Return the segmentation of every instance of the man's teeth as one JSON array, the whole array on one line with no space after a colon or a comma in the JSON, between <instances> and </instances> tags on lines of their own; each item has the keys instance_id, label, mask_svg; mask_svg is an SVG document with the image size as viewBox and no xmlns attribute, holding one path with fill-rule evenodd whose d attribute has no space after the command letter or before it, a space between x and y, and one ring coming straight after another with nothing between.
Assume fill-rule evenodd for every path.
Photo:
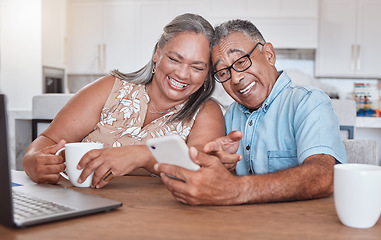
<instances>
[{"instance_id":1,"label":"man's teeth","mask_svg":"<svg viewBox=\"0 0 381 240\"><path fill-rule=\"evenodd\" d=\"M255 84L255 82L252 82L252 83L248 85L245 89L241 90L240 91L241 94L244 94L250 91L250 90Z\"/></svg>"},{"instance_id":2,"label":"man's teeth","mask_svg":"<svg viewBox=\"0 0 381 240\"><path fill-rule=\"evenodd\" d=\"M181 88L185 88L188 84L186 84L180 83L170 77L169 78L169 79L171 83L172 84L176 86L177 87Z\"/></svg>"}]
</instances>

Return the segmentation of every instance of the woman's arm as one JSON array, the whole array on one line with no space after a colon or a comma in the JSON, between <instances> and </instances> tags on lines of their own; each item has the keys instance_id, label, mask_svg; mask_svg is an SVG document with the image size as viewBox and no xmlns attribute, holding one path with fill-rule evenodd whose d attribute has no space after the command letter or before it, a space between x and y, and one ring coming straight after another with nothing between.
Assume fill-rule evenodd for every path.
<instances>
[{"instance_id":1,"label":"woman's arm","mask_svg":"<svg viewBox=\"0 0 381 240\"><path fill-rule=\"evenodd\" d=\"M242 159L242 156L235 154L239 145L242 134L239 132L225 136L225 122L220 108L218 104L212 100L209 100L205 105L197 116L196 120L189 136L188 143L189 146L195 146L200 151L204 151L209 154L217 156L226 168L230 171L234 171L235 168L238 161Z\"/></svg>"},{"instance_id":2,"label":"woman's arm","mask_svg":"<svg viewBox=\"0 0 381 240\"><path fill-rule=\"evenodd\" d=\"M67 142L79 142L93 130L95 126L99 121L101 112L106 101L114 84L115 80L114 76L106 76L90 84L82 89L70 99L57 115L47 129L33 141L26 151L23 161L23 167L27 174L31 177L33 181L40 183L57 183L59 179L59 172L64 170L64 160L60 157L53 154L66 143L63 140Z\"/></svg>"},{"instance_id":3,"label":"woman's arm","mask_svg":"<svg viewBox=\"0 0 381 240\"><path fill-rule=\"evenodd\" d=\"M102 179L103 175L109 170L111 170L114 176L121 176L135 171L140 168L143 168L149 172L157 174L157 173L153 167L156 161L148 149L145 145L135 145L131 146L126 146L115 148L95 150L85 155L79 163L80 167L84 169L80 177L80 181L84 181L89 176L92 171L95 171L92 184L92 187L96 188L100 188L106 185L108 183ZM217 103L213 101L207 101L199 112L193 125L188 140L188 145L197 147L202 149L205 144L215 138L223 136L225 133L225 127L222 113Z\"/></svg>"},{"instance_id":4,"label":"woman's arm","mask_svg":"<svg viewBox=\"0 0 381 240\"><path fill-rule=\"evenodd\" d=\"M205 144L215 139L220 137L225 136L225 124L222 112L219 106L216 102L212 100L208 100L203 106L197 116L194 123L190 133L188 137L188 141L187 142L188 146L195 146L198 150L202 151Z\"/></svg>"}]
</instances>

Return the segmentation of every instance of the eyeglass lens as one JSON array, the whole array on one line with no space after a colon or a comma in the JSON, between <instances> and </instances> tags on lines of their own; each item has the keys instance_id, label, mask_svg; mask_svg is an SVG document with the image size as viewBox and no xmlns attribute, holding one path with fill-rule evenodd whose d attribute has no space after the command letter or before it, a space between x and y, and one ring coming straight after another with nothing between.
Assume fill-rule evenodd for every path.
<instances>
[{"instance_id":1,"label":"eyeglass lens","mask_svg":"<svg viewBox=\"0 0 381 240\"><path fill-rule=\"evenodd\" d=\"M216 81L222 83L230 79L231 77L231 68L238 72L242 72L248 69L252 64L250 57L251 54L259 44L263 46L263 44L259 43L257 43L252 50L247 54L234 61L232 65L226 68L224 68L214 73L213 76Z\"/></svg>"}]
</instances>

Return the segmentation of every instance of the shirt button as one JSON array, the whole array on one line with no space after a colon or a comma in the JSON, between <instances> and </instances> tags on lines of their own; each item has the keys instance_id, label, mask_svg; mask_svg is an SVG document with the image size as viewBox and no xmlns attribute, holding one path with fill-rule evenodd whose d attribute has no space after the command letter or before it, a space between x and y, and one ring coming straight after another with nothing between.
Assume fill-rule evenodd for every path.
<instances>
[{"instance_id":1,"label":"shirt button","mask_svg":"<svg viewBox=\"0 0 381 240\"><path fill-rule=\"evenodd\" d=\"M249 124L249 126L252 126L253 125L253 121L250 121Z\"/></svg>"},{"instance_id":2,"label":"shirt button","mask_svg":"<svg viewBox=\"0 0 381 240\"><path fill-rule=\"evenodd\" d=\"M246 150L250 150L250 145L247 145L246 148Z\"/></svg>"}]
</instances>

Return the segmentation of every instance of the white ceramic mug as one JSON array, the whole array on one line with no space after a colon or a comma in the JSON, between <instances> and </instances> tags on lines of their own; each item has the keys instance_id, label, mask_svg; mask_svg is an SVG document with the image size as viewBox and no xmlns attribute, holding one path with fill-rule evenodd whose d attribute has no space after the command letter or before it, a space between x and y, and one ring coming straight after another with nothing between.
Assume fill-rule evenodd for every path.
<instances>
[{"instance_id":1,"label":"white ceramic mug","mask_svg":"<svg viewBox=\"0 0 381 240\"><path fill-rule=\"evenodd\" d=\"M337 214L341 222L348 227L357 228L368 228L373 227L379 218L381 213L381 166L362 164L339 164L334 166L334 200Z\"/></svg>"},{"instance_id":2,"label":"white ceramic mug","mask_svg":"<svg viewBox=\"0 0 381 240\"><path fill-rule=\"evenodd\" d=\"M83 183L78 183L78 179L84 169L78 170L77 166L82 157L89 151L95 149L103 149L103 143L94 143L80 142L78 143L67 143L64 148L59 149L55 154L58 155L65 150L65 160L67 176L65 173L60 173L63 177L70 181L74 186L79 187L90 187L92 182L94 172L91 173Z\"/></svg>"}]
</instances>

